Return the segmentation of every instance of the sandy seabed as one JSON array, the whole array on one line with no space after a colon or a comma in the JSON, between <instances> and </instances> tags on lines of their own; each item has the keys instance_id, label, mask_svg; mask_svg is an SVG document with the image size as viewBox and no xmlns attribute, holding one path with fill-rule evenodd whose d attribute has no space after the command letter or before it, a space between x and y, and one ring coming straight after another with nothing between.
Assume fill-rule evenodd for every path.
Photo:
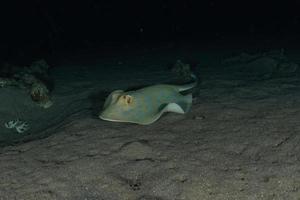
<instances>
[{"instance_id":1,"label":"sandy seabed","mask_svg":"<svg viewBox=\"0 0 300 200\"><path fill-rule=\"evenodd\" d=\"M300 74L251 80L220 67L218 62L204 59L202 54L200 60L204 60L196 72L201 78L201 82L195 92L196 94L191 112L185 115L167 114L154 124L148 126L102 121L95 116L105 97L110 90L169 81L170 75L165 69L165 63L153 57L134 60L119 58L100 63L94 68L81 63L76 66L56 67L52 73L55 78L56 88L53 93L54 106L47 111L34 107L29 99L23 101L27 106L23 113L22 108L18 110L32 125L32 130L37 137L48 135L48 137L15 145L3 146L0 150L0 200L120 200L255 200L300 200ZM2 91L2 97L10 98L14 95L27 99L26 94L7 88ZM14 116L9 107L9 101L5 101L7 106L1 109L2 123ZM7 138L14 141L20 136L3 128L3 144ZM174 62L178 57L170 55L167 60ZM31 140L35 138L29 134L21 137ZM106 70L99 71L102 65Z\"/></svg>"}]
</instances>

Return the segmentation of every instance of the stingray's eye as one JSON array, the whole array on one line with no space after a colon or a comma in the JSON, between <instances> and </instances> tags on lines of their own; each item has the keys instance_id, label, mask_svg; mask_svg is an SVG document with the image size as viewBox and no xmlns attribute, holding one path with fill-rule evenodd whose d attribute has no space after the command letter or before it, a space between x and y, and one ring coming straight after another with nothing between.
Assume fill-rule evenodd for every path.
<instances>
[{"instance_id":1,"label":"stingray's eye","mask_svg":"<svg viewBox=\"0 0 300 200\"><path fill-rule=\"evenodd\" d=\"M121 98L123 103L125 103L127 105L131 104L133 100L133 97L129 95L123 95Z\"/></svg>"},{"instance_id":2,"label":"stingray's eye","mask_svg":"<svg viewBox=\"0 0 300 200\"><path fill-rule=\"evenodd\" d=\"M128 95L127 96L126 94L127 98L126 100L127 104L131 104L132 102L132 97Z\"/></svg>"},{"instance_id":3,"label":"stingray's eye","mask_svg":"<svg viewBox=\"0 0 300 200\"><path fill-rule=\"evenodd\" d=\"M125 96L126 102L127 104L131 104L133 99L132 96L128 95Z\"/></svg>"}]
</instances>

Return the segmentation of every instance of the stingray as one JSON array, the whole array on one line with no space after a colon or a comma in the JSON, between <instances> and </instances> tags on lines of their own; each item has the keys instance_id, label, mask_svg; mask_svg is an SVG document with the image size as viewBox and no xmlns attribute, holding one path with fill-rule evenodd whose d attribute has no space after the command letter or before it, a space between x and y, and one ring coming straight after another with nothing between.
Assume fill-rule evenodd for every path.
<instances>
[{"instance_id":1,"label":"stingray","mask_svg":"<svg viewBox=\"0 0 300 200\"><path fill-rule=\"evenodd\" d=\"M114 90L106 99L103 107L103 111L99 115L100 119L115 122L123 122L139 124L143 125L147 125L151 124L159 119L164 113L168 112L172 112L176 113L183 114L187 113L190 109L192 104L192 95L191 93L184 95L180 93L194 88L197 84L197 79L193 74L192 76L194 80L192 83L181 85L177 85L161 84L150 86L136 90L132 91Z\"/></svg>"}]
</instances>

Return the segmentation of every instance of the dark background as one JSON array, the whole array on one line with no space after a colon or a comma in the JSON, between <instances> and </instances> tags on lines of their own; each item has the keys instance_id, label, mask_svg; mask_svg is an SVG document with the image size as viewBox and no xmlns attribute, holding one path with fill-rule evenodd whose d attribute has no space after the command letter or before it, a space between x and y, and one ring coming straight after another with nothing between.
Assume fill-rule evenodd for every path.
<instances>
[{"instance_id":1,"label":"dark background","mask_svg":"<svg viewBox=\"0 0 300 200\"><path fill-rule=\"evenodd\" d=\"M300 1L245 1L181 0L135 0L125 1L109 0L105 1L89 0L80 1L30 0L9 0L0 2L1 32L1 61L29 59L36 57L46 57L62 51L74 51L85 49L105 48L110 45L118 46L136 44L143 45L169 43L167 42L190 41L208 45L213 42L219 41L236 42L246 42L267 39L277 42L289 40L292 44L297 45L299 32L299 15Z\"/></svg>"}]
</instances>

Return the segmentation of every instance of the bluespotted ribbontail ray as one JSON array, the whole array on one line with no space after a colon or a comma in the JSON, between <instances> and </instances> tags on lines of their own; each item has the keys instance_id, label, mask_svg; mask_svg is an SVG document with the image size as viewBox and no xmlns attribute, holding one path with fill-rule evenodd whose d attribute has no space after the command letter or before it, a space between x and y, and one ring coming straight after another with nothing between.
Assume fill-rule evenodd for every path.
<instances>
[{"instance_id":1,"label":"bluespotted ribbontail ray","mask_svg":"<svg viewBox=\"0 0 300 200\"><path fill-rule=\"evenodd\" d=\"M161 84L150 86L140 89L133 91L129 91L125 92L122 90L116 90L111 93L107 98L105 102L103 107L103 111L100 113L99 118L109 121L118 122L123 122L134 123L138 124L145 125L151 124L157 120L161 117L163 113L167 112L171 112L183 114L187 113L190 109L192 104L192 94L183 95L179 93L193 88L197 85L197 80L196 76L192 74L193 82L188 84L182 85L175 85Z\"/></svg>"}]
</instances>

